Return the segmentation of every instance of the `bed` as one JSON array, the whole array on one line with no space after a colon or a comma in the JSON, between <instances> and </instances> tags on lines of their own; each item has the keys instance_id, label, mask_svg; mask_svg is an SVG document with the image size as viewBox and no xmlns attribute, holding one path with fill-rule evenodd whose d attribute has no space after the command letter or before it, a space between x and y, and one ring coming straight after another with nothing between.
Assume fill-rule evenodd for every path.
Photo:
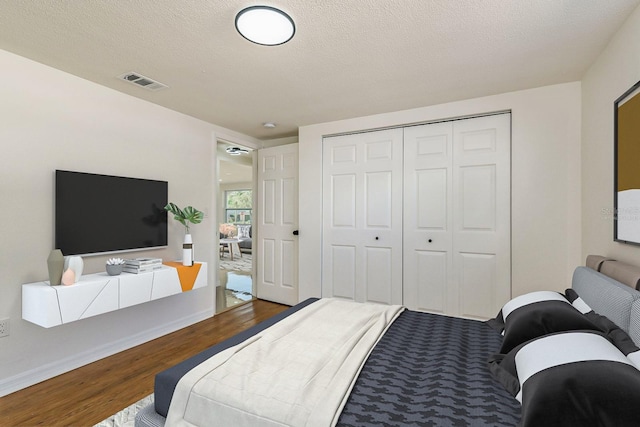
<instances>
[{"instance_id":1,"label":"bed","mask_svg":"<svg viewBox=\"0 0 640 427\"><path fill-rule=\"evenodd\" d=\"M292 357L283 366L265 368L280 373L294 365L315 365L308 355L323 352L323 345L305 343L300 350L295 348L300 337L294 334L312 335L302 329L308 312L324 310L334 303L325 299L310 299L157 375L154 392L154 404L142 409L136 416L135 427L155 427L167 425L240 425L437 426L488 426L573 425L566 418L551 415L565 424L549 424L549 411L531 411L532 407L551 407L541 396L554 396L549 389L565 390L564 382L547 386L537 372L520 379L515 364L542 338L558 338L561 343L567 341L563 333L576 332L575 339L601 338L607 343L623 342L614 349L617 363L609 363L622 371L627 389L615 390L615 396L607 403L635 409L640 405L640 373L633 363L640 363L636 345L640 340L640 292L589 267L578 267L574 273L571 289L565 295L556 293L533 293L520 299L540 299L516 308L518 298L510 301L492 321L486 322L412 311L394 307L381 309L372 322L368 310L364 320L349 317L349 323L375 326L357 329L356 335L367 335L376 330L362 349L341 335L333 336L344 329L331 326L331 320L341 324L340 318L330 310L320 322L328 325L326 331L313 322L309 327L320 335L338 343L349 342L347 357L336 362L320 362L321 370L299 373L304 378L302 390L286 381L280 390L275 384L282 378L292 378L299 374L267 375L253 367L237 378L227 376L236 372L234 358L263 341L286 342L289 333L293 334L286 348ZM535 337L530 336L531 324L524 327L521 318L531 316L531 307L538 307L532 317L539 320L546 306L570 314L569 328L564 320L550 324L545 321ZM585 417L595 420L593 425L608 425L600 420L619 407L596 409L606 415L586 413ZM612 425L623 425L631 416L623 411ZM352 317L355 310L339 301L337 306ZM309 378L322 383L319 389L308 387ZM254 359L239 359L238 366L252 365ZM249 391L241 389L246 383L262 376L264 381L249 383ZM542 352L548 356L557 344L553 343ZM314 413L314 407L330 407L326 412ZM360 361L351 361L351 353L360 354ZM337 366L326 374L324 364ZM590 382L602 385L602 378ZM640 419L633 414L633 426ZM561 407L555 411L571 412ZM547 372L548 366L537 371Z\"/></svg>"}]
</instances>

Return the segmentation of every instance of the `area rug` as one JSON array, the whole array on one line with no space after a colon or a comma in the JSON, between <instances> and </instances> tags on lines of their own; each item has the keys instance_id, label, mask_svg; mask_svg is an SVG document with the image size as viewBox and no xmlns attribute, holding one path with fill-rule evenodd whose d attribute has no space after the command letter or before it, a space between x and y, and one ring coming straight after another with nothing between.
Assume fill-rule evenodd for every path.
<instances>
[{"instance_id":1,"label":"area rug","mask_svg":"<svg viewBox=\"0 0 640 427\"><path fill-rule=\"evenodd\" d=\"M219 263L219 268L232 271L240 271L244 272L251 273L252 269L252 254L248 253L243 253L241 258L240 256L235 256L232 262L228 253L226 253L220 258Z\"/></svg>"},{"instance_id":2,"label":"area rug","mask_svg":"<svg viewBox=\"0 0 640 427\"><path fill-rule=\"evenodd\" d=\"M135 416L139 410L153 402L153 395L151 394L110 417L95 425L94 427L134 427Z\"/></svg>"}]
</instances>

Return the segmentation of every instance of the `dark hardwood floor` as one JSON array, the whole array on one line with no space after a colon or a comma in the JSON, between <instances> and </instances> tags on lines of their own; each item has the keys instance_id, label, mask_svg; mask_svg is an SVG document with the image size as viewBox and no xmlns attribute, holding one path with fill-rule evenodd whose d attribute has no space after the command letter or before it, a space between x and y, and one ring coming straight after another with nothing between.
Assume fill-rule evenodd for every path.
<instances>
[{"instance_id":1,"label":"dark hardwood floor","mask_svg":"<svg viewBox=\"0 0 640 427\"><path fill-rule=\"evenodd\" d=\"M152 393L154 377L157 373L199 352L288 308L287 306L259 300L254 300L191 326L35 385L0 398L0 426L91 426Z\"/></svg>"}]
</instances>

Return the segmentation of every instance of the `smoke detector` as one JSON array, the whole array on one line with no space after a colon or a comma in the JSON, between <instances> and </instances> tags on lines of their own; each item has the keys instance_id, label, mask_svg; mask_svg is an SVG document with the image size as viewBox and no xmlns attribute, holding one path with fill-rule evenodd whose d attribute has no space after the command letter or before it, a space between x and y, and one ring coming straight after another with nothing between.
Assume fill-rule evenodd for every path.
<instances>
[{"instance_id":1,"label":"smoke detector","mask_svg":"<svg viewBox=\"0 0 640 427\"><path fill-rule=\"evenodd\" d=\"M129 83L142 87L148 90L155 91L167 88L168 86L135 72L128 72L117 77Z\"/></svg>"},{"instance_id":2,"label":"smoke detector","mask_svg":"<svg viewBox=\"0 0 640 427\"><path fill-rule=\"evenodd\" d=\"M229 147L225 150L228 154L238 156L236 155L246 154L249 152L248 150L240 147Z\"/></svg>"}]
</instances>

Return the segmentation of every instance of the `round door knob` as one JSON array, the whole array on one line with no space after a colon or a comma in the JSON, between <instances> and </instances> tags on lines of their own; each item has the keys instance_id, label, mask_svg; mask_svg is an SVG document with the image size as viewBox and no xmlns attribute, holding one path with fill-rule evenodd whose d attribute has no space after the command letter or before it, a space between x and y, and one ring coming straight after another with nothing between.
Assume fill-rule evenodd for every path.
<instances>
[{"instance_id":1,"label":"round door knob","mask_svg":"<svg viewBox=\"0 0 640 427\"><path fill-rule=\"evenodd\" d=\"M428 239L428 242L431 243L432 241L432 239Z\"/></svg>"},{"instance_id":2,"label":"round door knob","mask_svg":"<svg viewBox=\"0 0 640 427\"><path fill-rule=\"evenodd\" d=\"M376 235L375 240L379 240L379 237L377 236Z\"/></svg>"}]
</instances>

